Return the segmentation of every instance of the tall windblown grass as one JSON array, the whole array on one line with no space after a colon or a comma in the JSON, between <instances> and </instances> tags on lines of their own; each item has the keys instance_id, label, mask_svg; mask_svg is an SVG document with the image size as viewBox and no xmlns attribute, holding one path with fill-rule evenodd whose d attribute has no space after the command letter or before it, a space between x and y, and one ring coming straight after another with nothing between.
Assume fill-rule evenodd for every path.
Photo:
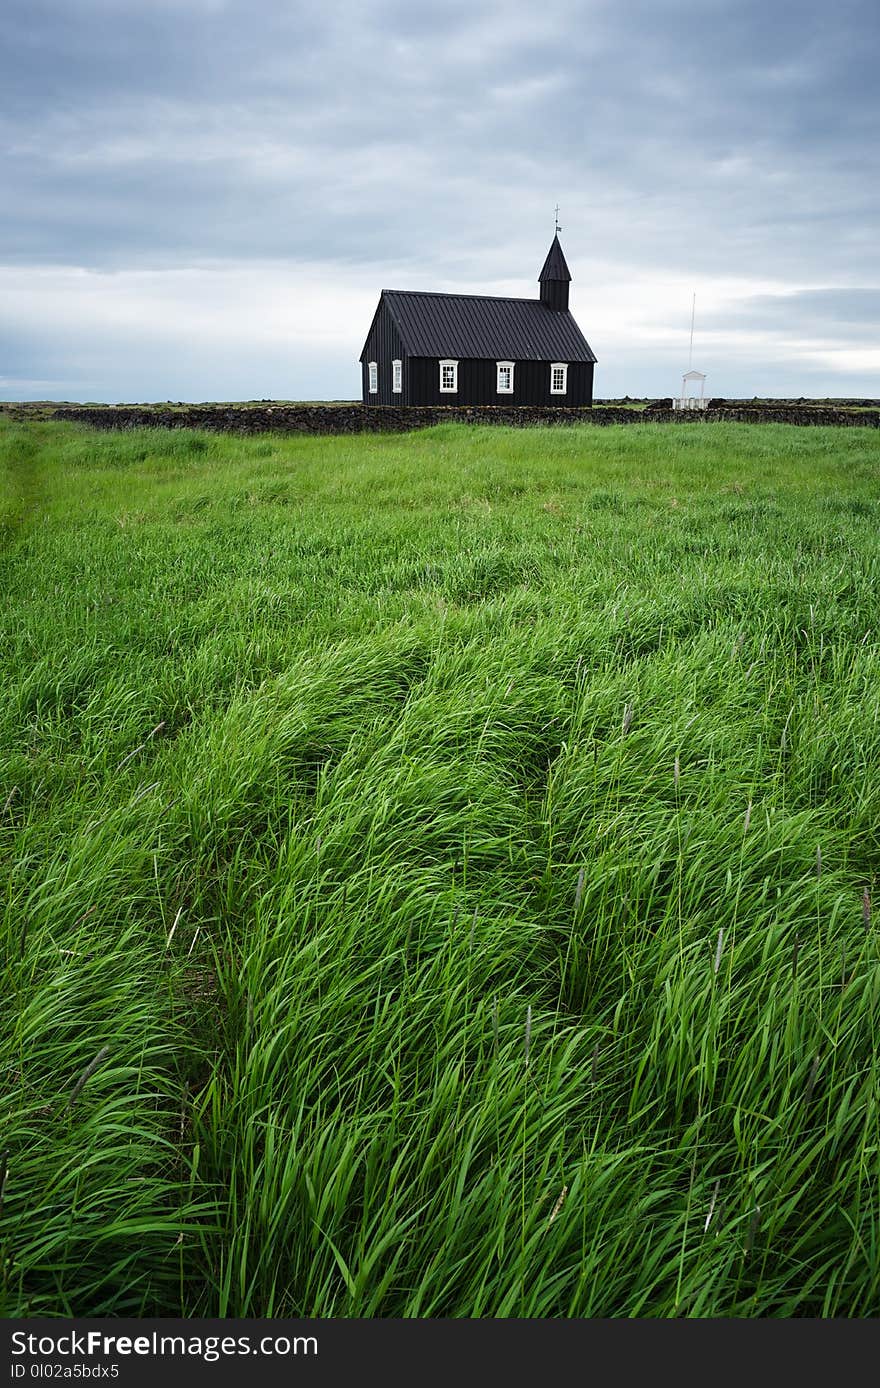
<instances>
[{"instance_id":1,"label":"tall windblown grass","mask_svg":"<svg viewBox=\"0 0 880 1388\"><path fill-rule=\"evenodd\" d=\"M880 1314L877 875L880 864L879 439L875 431L732 426L511 431L445 427L399 438L241 440L147 430L112 436L40 423L1 427L0 839L4 929L0 1154L0 1303L6 1315L481 1316L860 1316Z\"/></svg>"}]
</instances>

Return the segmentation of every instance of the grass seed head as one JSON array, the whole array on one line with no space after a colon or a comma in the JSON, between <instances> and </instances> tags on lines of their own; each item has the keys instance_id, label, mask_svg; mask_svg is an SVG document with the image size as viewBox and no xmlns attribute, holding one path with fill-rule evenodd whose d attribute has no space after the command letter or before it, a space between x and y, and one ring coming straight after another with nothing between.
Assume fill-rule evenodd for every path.
<instances>
[{"instance_id":1,"label":"grass seed head","mask_svg":"<svg viewBox=\"0 0 880 1388\"><path fill-rule=\"evenodd\" d=\"M564 1184L556 1201L551 1212L548 1222L548 1227L555 1221L562 1209L566 1199L568 1191L568 1185Z\"/></svg>"},{"instance_id":2,"label":"grass seed head","mask_svg":"<svg viewBox=\"0 0 880 1388\"><path fill-rule=\"evenodd\" d=\"M170 947L171 943L179 922L183 913L183 909L182 905L178 910L166 941L166 949Z\"/></svg>"},{"instance_id":3,"label":"grass seed head","mask_svg":"<svg viewBox=\"0 0 880 1388\"><path fill-rule=\"evenodd\" d=\"M720 1186L720 1177L716 1182L709 1205L703 1231L704 1235L708 1230L713 1217Z\"/></svg>"},{"instance_id":4,"label":"grass seed head","mask_svg":"<svg viewBox=\"0 0 880 1388\"><path fill-rule=\"evenodd\" d=\"M71 1092L68 1102L68 1109L73 1109L84 1087L88 1080L100 1066L109 1054L109 1046L104 1045L90 1063L84 1069Z\"/></svg>"},{"instance_id":5,"label":"grass seed head","mask_svg":"<svg viewBox=\"0 0 880 1388\"><path fill-rule=\"evenodd\" d=\"M581 867L579 871L576 888L574 908L576 914L580 907L583 895L585 880L585 868Z\"/></svg>"},{"instance_id":6,"label":"grass seed head","mask_svg":"<svg viewBox=\"0 0 880 1388\"><path fill-rule=\"evenodd\" d=\"M780 751L784 753L787 749L789 725L794 711L793 707L789 712L782 731L780 742Z\"/></svg>"}]
</instances>

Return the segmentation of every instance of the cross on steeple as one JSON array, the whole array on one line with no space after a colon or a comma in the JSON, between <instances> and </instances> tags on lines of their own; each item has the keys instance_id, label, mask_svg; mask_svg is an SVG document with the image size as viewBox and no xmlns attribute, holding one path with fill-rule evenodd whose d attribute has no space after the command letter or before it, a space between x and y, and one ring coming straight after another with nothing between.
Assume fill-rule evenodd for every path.
<instances>
[{"instance_id":1,"label":"cross on steeple","mask_svg":"<svg viewBox=\"0 0 880 1388\"><path fill-rule=\"evenodd\" d=\"M560 209L558 204L556 204L555 209L555 234L559 235L558 234L562 229L558 221L558 214Z\"/></svg>"}]
</instances>

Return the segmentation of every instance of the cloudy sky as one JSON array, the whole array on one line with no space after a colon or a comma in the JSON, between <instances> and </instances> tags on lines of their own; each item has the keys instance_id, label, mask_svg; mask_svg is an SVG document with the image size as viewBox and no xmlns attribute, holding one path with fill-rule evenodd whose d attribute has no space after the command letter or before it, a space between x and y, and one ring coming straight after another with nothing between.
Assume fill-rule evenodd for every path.
<instances>
[{"instance_id":1,"label":"cloudy sky","mask_svg":"<svg viewBox=\"0 0 880 1388\"><path fill-rule=\"evenodd\" d=\"M561 238L573 276L571 305L598 358L597 396L672 394L687 363L692 294L696 293L695 365L707 372L712 395L880 395L880 268L878 264L880 12L871 0L441 0L4 0L0 20L0 398L92 400L350 398L360 393L357 359L382 287L533 295L560 203Z\"/></svg>"}]
</instances>

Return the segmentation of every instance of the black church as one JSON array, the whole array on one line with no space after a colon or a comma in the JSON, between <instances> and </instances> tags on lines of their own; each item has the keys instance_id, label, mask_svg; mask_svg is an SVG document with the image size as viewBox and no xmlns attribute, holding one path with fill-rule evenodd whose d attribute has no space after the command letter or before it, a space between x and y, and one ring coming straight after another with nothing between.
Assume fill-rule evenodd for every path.
<instances>
[{"instance_id":1,"label":"black church","mask_svg":"<svg viewBox=\"0 0 880 1388\"><path fill-rule=\"evenodd\" d=\"M571 276L556 234L539 276L540 295L537 299L383 290L361 355L363 403L385 405L527 405L591 407L595 357L568 307Z\"/></svg>"}]
</instances>

